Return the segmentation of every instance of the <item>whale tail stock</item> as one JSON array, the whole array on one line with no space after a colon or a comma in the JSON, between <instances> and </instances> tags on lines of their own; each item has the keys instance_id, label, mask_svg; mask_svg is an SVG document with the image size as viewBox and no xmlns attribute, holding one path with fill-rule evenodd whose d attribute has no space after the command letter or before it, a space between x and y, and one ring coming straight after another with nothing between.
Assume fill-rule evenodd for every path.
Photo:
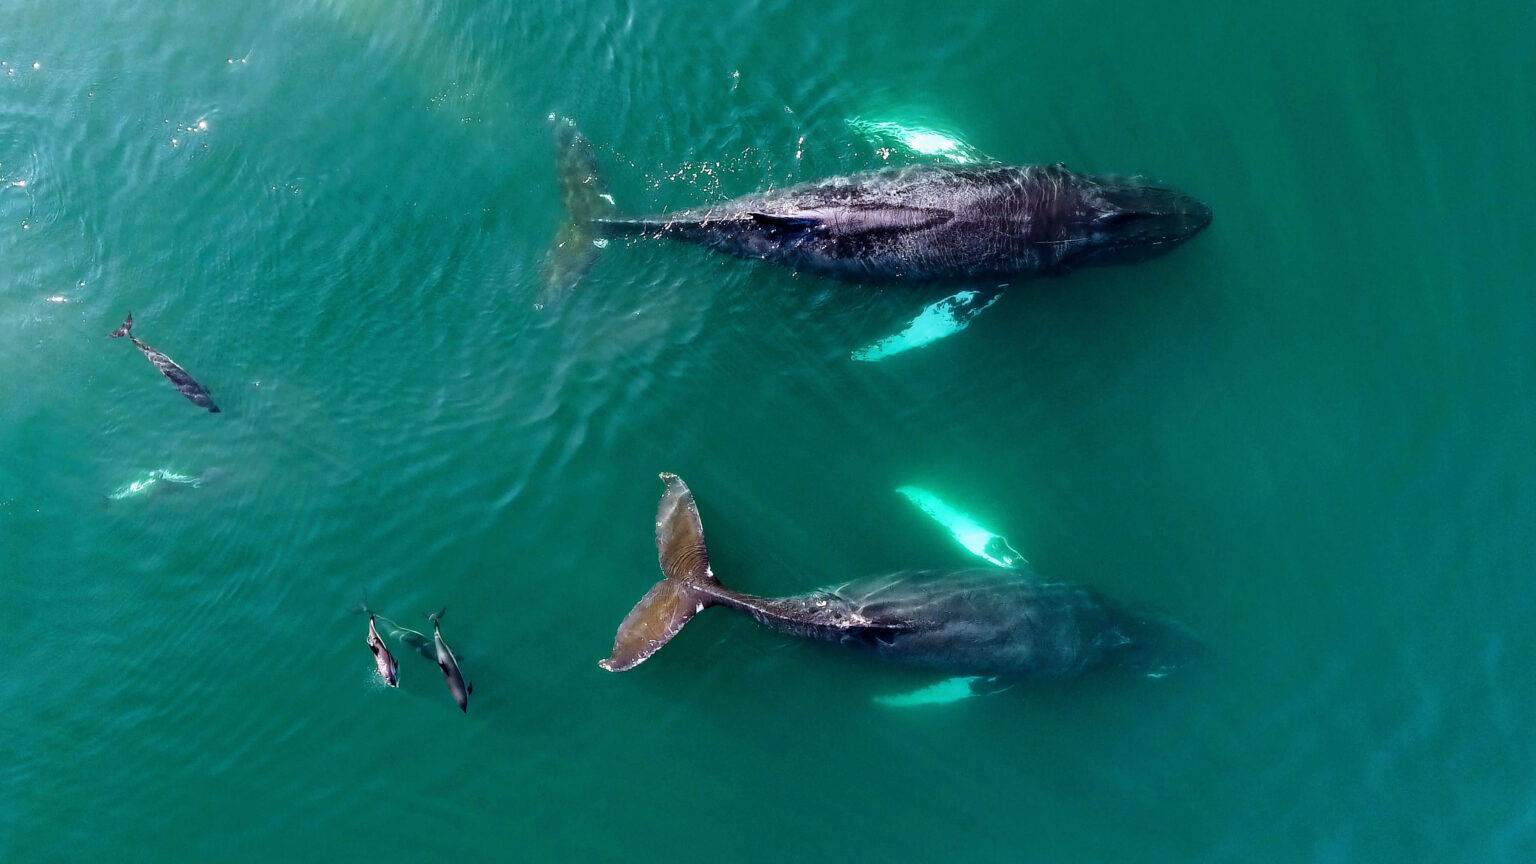
<instances>
[{"instance_id":1,"label":"whale tail stock","mask_svg":"<svg viewBox=\"0 0 1536 864\"><path fill-rule=\"evenodd\" d=\"M133 326L133 317L130 311L121 326L107 335L110 338L118 338L129 335Z\"/></svg>"},{"instance_id":2,"label":"whale tail stock","mask_svg":"<svg viewBox=\"0 0 1536 864\"><path fill-rule=\"evenodd\" d=\"M617 211L612 199L606 192L600 177L592 145L577 129L573 121L551 115L556 149L556 165L565 217L546 256L543 267L543 289L538 306L543 307L560 301L572 291L591 267L599 250L597 243L603 233L598 221L613 217Z\"/></svg>"},{"instance_id":3,"label":"whale tail stock","mask_svg":"<svg viewBox=\"0 0 1536 864\"><path fill-rule=\"evenodd\" d=\"M666 488L658 507L655 532L659 560L663 576L632 609L620 624L610 656L598 663L602 669L614 672L626 671L641 663L661 648L696 614L716 602L716 589L721 585L711 570L701 522L691 490L678 476L664 472L661 476Z\"/></svg>"}]
</instances>

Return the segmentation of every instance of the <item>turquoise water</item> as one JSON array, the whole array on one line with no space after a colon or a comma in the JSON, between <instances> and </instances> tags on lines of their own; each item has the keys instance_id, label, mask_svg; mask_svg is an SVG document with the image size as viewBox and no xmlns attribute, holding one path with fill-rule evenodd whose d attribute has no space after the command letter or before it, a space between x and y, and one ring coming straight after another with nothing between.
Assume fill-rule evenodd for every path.
<instances>
[{"instance_id":1,"label":"turquoise water","mask_svg":"<svg viewBox=\"0 0 1536 864\"><path fill-rule=\"evenodd\" d=\"M1528 4L1196 4L738 2L62 4L12 0L0 32L0 620L0 861L528 860L1529 861L1536 856L1536 590L1536 304L1532 304L1536 30ZM852 170L967 154L1153 176L1196 194L1217 213L1209 231L1166 259L1015 287L958 335L873 363L850 355L905 326L945 292L844 286L670 244L611 245L568 303L537 310L539 264L560 217L547 115L580 122L624 210L664 210ZM621 617L656 577L652 525L661 469L679 472L697 492L718 575L740 589L774 595L911 567L973 567L979 560L896 489L923 488L1006 540L1040 572L1165 610L1202 634L1203 662L1158 681L1096 677L902 709L876 700L933 686L935 676L766 632L724 610L705 612L646 666L619 676L598 670ZM467 717L454 708L433 665L399 647L401 690L379 686L354 607L362 593L408 627L445 605L444 632L476 687ZM131 309L139 338L173 356L210 389L223 414L198 412L111 331ZM108 498L156 471L196 479ZM928 129L918 153L893 145L892 129Z\"/></svg>"}]
</instances>

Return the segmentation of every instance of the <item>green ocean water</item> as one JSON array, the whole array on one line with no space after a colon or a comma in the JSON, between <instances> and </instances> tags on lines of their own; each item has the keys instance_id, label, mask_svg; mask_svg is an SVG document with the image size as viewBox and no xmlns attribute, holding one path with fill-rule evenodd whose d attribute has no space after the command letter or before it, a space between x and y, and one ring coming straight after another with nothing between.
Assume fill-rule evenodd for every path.
<instances>
[{"instance_id":1,"label":"green ocean water","mask_svg":"<svg viewBox=\"0 0 1536 864\"><path fill-rule=\"evenodd\" d=\"M1536 861L1536 294L1536 84L1536 15L1528 3L1161 4L840 2L319 2L178 4L9 0L0 13L0 829L0 861L1475 861ZM852 362L850 352L898 329L944 291L846 286L668 243L612 244L567 302L538 309L540 261L561 217L548 115L577 120L625 211L667 210L839 173L930 159L871 139L870 122L933 130L995 160L1154 176L1209 202L1216 221L1187 247L1147 264L1016 285L962 334L876 364ZM937 676L773 634L723 609L704 613L648 664L620 676L598 670L620 619L657 576L652 523L662 469L680 473L697 493L717 574L738 589L777 595L898 570L979 563L895 490L922 486L1003 535L1046 577L1074 581L1186 621L1206 644L1201 661L1159 681L1090 676L941 705L893 708L875 699L932 685ZM476 692L461 716L432 664L399 646L400 690L378 685L355 603L361 595L410 627L435 608ZM189 406L128 344L103 338L132 310L138 336L186 365L224 409L213 416ZM203 480L108 498L156 469Z\"/></svg>"}]
</instances>

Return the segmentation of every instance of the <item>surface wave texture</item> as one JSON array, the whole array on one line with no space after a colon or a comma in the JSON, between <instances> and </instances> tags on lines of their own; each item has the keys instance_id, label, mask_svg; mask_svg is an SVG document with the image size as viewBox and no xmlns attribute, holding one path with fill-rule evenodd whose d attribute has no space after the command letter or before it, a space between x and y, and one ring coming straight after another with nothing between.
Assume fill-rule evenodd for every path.
<instances>
[{"instance_id":1,"label":"surface wave texture","mask_svg":"<svg viewBox=\"0 0 1536 864\"><path fill-rule=\"evenodd\" d=\"M1533 18L1526 3L1163 4L1102 10L1075 3L630 2L476 3L309 0L278 4L11 1L0 29L0 624L0 861L474 860L1429 861L1536 861L1535 409ZM561 219L548 115L576 118L623 213L669 212L761 189L885 166L982 158L1151 177L1192 192L1217 213L1210 231L1157 261L1014 286L959 334L871 363L850 360L956 288L847 286L670 242L614 239L566 302L538 309L540 263ZM1201 634L1204 659L1160 681L1091 677L894 711L876 698L930 688L936 676L772 634L726 612L706 612L646 666L617 677L597 670L622 616L657 577L651 526L661 469L687 477L708 526L714 569L731 588L777 596L905 569L976 567L978 560L893 489L926 488L1009 541L1041 573L1168 613ZM435 665L399 646L400 690L379 686L354 606L365 592L378 611L421 631L435 609L475 691L467 717L454 709ZM182 364L224 409L212 416L189 405L125 341L104 338L131 310L137 336ZM175 475L137 494L108 498L137 479Z\"/></svg>"}]
</instances>

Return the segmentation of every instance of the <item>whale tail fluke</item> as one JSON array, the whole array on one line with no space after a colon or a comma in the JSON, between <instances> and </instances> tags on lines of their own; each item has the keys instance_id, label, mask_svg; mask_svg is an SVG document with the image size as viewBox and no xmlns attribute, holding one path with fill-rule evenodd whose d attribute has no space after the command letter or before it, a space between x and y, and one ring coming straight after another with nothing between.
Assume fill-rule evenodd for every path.
<instances>
[{"instance_id":1,"label":"whale tail fluke","mask_svg":"<svg viewBox=\"0 0 1536 864\"><path fill-rule=\"evenodd\" d=\"M711 570L701 522L692 493L682 479L673 474L664 473L660 476L667 487L658 506L656 521L656 543L663 576L633 608L620 624L611 655L598 663L602 669L614 672L626 671L641 663L661 648L696 614L716 602L714 589L721 585Z\"/></svg>"},{"instance_id":2,"label":"whale tail fluke","mask_svg":"<svg viewBox=\"0 0 1536 864\"><path fill-rule=\"evenodd\" d=\"M121 326L107 335L110 338L119 338L127 335L131 332L133 325L133 317L130 311Z\"/></svg>"},{"instance_id":3,"label":"whale tail fluke","mask_svg":"<svg viewBox=\"0 0 1536 864\"><path fill-rule=\"evenodd\" d=\"M597 221L610 218L616 214L615 204L603 187L592 145L577 129L573 120L551 116L557 153L556 164L565 217L546 256L543 268L543 290L538 304L540 308L560 301L572 291L589 270L596 258L602 231Z\"/></svg>"}]
</instances>

